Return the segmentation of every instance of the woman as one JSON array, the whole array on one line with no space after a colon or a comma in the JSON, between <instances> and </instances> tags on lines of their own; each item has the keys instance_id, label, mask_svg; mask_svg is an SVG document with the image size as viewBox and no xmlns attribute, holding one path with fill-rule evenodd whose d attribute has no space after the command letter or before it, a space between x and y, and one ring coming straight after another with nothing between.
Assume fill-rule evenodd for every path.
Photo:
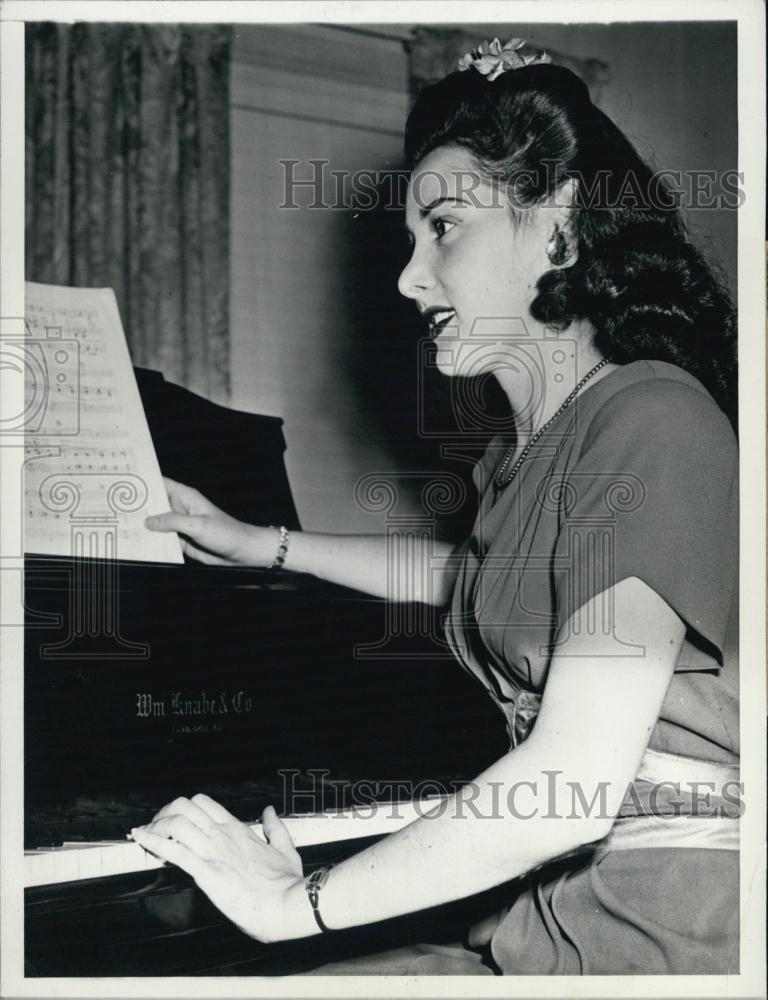
<instances>
[{"instance_id":1,"label":"woman","mask_svg":"<svg viewBox=\"0 0 768 1000\"><path fill-rule=\"evenodd\" d=\"M427 561L419 551L391 590L384 539L280 533L235 522L191 490L171 483L172 512L149 520L151 528L182 532L187 551L204 562L278 564L379 595L449 605L448 634L458 660L484 683L506 717L511 750L449 801L449 807L418 821L305 883L299 857L273 809L263 815L268 847L205 795L176 800L132 836L145 848L187 870L227 917L261 941L278 941L378 921L473 895L514 880L508 909L473 928L465 948L412 947L320 970L327 973L726 973L738 969L738 732L736 666L724 647L735 604L737 504L736 443L727 415L734 416L734 325L727 296L690 242L666 192L615 126L591 103L586 87L569 71L495 43L462 59L461 70L422 91L407 124L406 153L412 169L405 217L414 250L398 284L428 321L442 372L451 377L492 372L508 397L517 429L514 443L494 439L475 470L481 505L471 537L457 550L435 543ZM428 562L429 582L415 571Z\"/></svg>"}]
</instances>

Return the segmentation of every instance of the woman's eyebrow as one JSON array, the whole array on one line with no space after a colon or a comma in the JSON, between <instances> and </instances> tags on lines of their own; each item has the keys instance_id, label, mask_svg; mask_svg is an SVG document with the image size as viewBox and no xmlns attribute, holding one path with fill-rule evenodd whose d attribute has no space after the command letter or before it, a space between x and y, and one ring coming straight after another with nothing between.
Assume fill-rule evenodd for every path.
<instances>
[{"instance_id":1,"label":"woman's eyebrow","mask_svg":"<svg viewBox=\"0 0 768 1000\"><path fill-rule=\"evenodd\" d=\"M423 219L435 208L444 203L449 203L469 205L471 203L463 197L445 196L440 196L427 204L419 208L419 217ZM412 243L414 238L412 229L404 222L404 227Z\"/></svg>"},{"instance_id":2,"label":"woman's eyebrow","mask_svg":"<svg viewBox=\"0 0 768 1000\"><path fill-rule=\"evenodd\" d=\"M440 196L427 204L419 208L419 214L420 218L424 218L431 211L438 206L444 203L450 202L456 204L460 204L469 205L470 203L465 197L445 196Z\"/></svg>"}]
</instances>

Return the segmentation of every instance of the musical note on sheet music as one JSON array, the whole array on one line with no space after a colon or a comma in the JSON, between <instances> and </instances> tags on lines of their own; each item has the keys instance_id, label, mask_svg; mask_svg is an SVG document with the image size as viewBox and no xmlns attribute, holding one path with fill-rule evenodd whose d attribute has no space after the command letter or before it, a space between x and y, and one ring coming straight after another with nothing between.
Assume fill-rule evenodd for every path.
<instances>
[{"instance_id":1,"label":"musical note on sheet music","mask_svg":"<svg viewBox=\"0 0 768 1000\"><path fill-rule=\"evenodd\" d=\"M121 559L181 563L183 559L177 535L150 532L143 523L147 515L168 510L168 501L133 372L114 294L111 289L81 289L26 283L26 314L27 336L22 348L25 377L25 478L24 483L25 551L39 554L72 555L81 548L77 539L87 532L91 552Z\"/></svg>"}]
</instances>

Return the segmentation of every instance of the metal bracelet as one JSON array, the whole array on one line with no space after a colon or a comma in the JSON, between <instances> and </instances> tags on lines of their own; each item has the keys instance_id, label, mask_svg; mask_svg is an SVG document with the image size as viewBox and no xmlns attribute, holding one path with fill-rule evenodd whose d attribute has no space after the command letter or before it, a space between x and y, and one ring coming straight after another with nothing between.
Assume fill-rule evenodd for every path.
<instances>
[{"instance_id":1,"label":"metal bracelet","mask_svg":"<svg viewBox=\"0 0 768 1000\"><path fill-rule=\"evenodd\" d=\"M305 886L315 919L320 930L325 933L330 931L325 924L319 912L319 894L326 882L330 871L334 866L332 863L311 873L305 880Z\"/></svg>"},{"instance_id":2,"label":"metal bracelet","mask_svg":"<svg viewBox=\"0 0 768 1000\"><path fill-rule=\"evenodd\" d=\"M271 570L278 570L283 569L288 550L289 542L289 530L284 526L272 526L279 530L280 536L279 546L274 560L268 568Z\"/></svg>"}]
</instances>

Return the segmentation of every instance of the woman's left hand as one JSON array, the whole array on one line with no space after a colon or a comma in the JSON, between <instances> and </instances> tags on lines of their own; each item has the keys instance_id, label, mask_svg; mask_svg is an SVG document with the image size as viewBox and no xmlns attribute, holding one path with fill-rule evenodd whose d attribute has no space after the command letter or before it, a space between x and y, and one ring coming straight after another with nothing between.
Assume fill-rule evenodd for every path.
<instances>
[{"instance_id":1,"label":"woman's left hand","mask_svg":"<svg viewBox=\"0 0 768 1000\"><path fill-rule=\"evenodd\" d=\"M272 942L284 938L285 912L289 891L304 883L302 862L287 830L271 806L261 816L267 844L222 806L204 794L197 794L192 799L178 798L160 810L150 824L131 830L134 841L153 854L180 867L193 877L198 886L227 917L246 933L263 942Z\"/></svg>"}]
</instances>

